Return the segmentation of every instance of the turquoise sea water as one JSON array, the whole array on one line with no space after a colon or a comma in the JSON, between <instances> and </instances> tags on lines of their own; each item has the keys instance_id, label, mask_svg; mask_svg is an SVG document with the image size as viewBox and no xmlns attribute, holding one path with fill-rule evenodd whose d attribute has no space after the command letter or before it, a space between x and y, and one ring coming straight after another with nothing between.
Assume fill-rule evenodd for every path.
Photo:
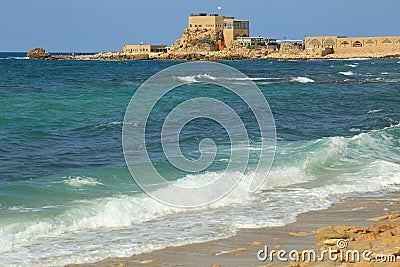
<instances>
[{"instance_id":1,"label":"turquoise sea water","mask_svg":"<svg viewBox=\"0 0 400 267\"><path fill-rule=\"evenodd\" d=\"M400 189L400 60L394 60L260 61L242 61L222 62L245 73L257 84L267 99L274 114L277 130L277 154L267 183L256 194L248 194L245 179L229 196L212 206L195 210L186 210L165 206L149 198L134 183L126 167L122 150L121 135L125 110L136 89L147 79L159 71L180 62L156 61L40 61L24 59L24 54L3 52L0 56L0 266L60 266L70 263L92 262L108 257L127 256L173 245L178 245L221 238L233 235L239 227L259 227L285 224L294 220L300 212L324 208L350 195L372 192L386 192ZM257 156L260 137L252 114L242 101L225 90L209 85L200 84L180 87L160 102L152 116L148 131L147 145L156 166L172 180L179 180L195 184L210 180L223 171L229 158L229 141L223 128L207 120L198 120L186 126L181 136L182 151L189 157L197 158L199 141L211 136L219 148L216 160L207 171L189 175L171 168L163 155L160 143L160 132L162 121L174 105L193 97L204 96L216 98L230 105L244 121L250 137L253 162ZM245 177L253 171L251 164ZM213 76L204 69L204 74Z\"/></svg>"}]
</instances>

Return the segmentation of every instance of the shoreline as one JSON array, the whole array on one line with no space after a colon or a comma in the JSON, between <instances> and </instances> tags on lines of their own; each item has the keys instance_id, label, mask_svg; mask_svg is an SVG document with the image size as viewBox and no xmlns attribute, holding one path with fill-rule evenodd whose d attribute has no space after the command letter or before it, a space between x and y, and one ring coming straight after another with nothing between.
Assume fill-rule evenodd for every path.
<instances>
[{"instance_id":1,"label":"shoreline","mask_svg":"<svg viewBox=\"0 0 400 267\"><path fill-rule=\"evenodd\" d=\"M267 261L263 262L257 259L257 252L267 246L271 249L290 251L314 250L319 251L324 244L316 244L316 240L327 242L322 236L327 229L334 229L329 226L336 226L340 229L346 228L351 229L371 226L378 229L376 234L380 233L380 226L385 227L390 218L387 214L393 212L399 215L395 222L396 231L400 231L400 208L400 192L387 193L384 197L377 194L350 197L338 203L331 205L328 209L303 213L297 216L296 221L283 226L252 229L239 229L236 235L228 238L205 242L167 248L124 258L110 258L94 263L66 265L70 267L82 266L86 267L101 266L117 266L121 267L130 266L213 266L217 267L230 266L287 266L290 262ZM378 252L396 249L400 252L400 234L395 241L399 241L393 245L383 245L376 241L377 236L372 237L375 241L371 241L367 244L373 244L377 242L381 245L373 248ZM321 266L318 262L297 264L289 266ZM349 239L350 245L358 244L357 238ZM322 266L333 266L334 262L325 261ZM381 266L363 262L368 265L353 265L355 266ZM334 237L330 231L326 236ZM400 262L400 255L396 263Z\"/></svg>"},{"instance_id":2,"label":"shoreline","mask_svg":"<svg viewBox=\"0 0 400 267\"><path fill-rule=\"evenodd\" d=\"M279 52L257 53L257 51L241 51L243 50L234 51L195 52L175 53L161 53L137 54L118 52L109 52L105 53L101 52L93 55L56 55L54 56L48 53L42 48L35 48L27 53L27 57L30 59L49 60L104 60L127 61L150 60L157 60L180 61L184 60L191 61L219 61L242 60L333 60L343 60L356 58L363 59L400 59L400 54L392 52L380 53L371 53L329 54L323 56L319 54L309 54L303 51L298 53Z\"/></svg>"},{"instance_id":3,"label":"shoreline","mask_svg":"<svg viewBox=\"0 0 400 267\"><path fill-rule=\"evenodd\" d=\"M112 55L92 55L70 56L53 56L49 59L42 59L44 60L67 61L71 60L82 61L239 61L266 60L288 61L301 60L307 61L308 60L338 60L361 59L400 59L400 55L369 56L360 56L354 55L344 56L306 57L308 56L300 57L285 56L263 57L252 57L230 56L225 57L213 56L206 56L199 54L188 54L177 57L150 57L148 58L146 57L126 55L121 56L121 55L114 54Z\"/></svg>"}]
</instances>

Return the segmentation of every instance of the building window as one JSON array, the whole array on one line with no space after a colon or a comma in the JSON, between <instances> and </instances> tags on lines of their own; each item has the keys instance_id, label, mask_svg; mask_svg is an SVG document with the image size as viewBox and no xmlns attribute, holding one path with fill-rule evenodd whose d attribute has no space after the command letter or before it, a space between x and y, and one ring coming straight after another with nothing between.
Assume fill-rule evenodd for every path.
<instances>
[{"instance_id":1,"label":"building window","mask_svg":"<svg viewBox=\"0 0 400 267\"><path fill-rule=\"evenodd\" d=\"M190 27L192 27L192 24L190 24Z\"/></svg>"},{"instance_id":2,"label":"building window","mask_svg":"<svg viewBox=\"0 0 400 267\"><path fill-rule=\"evenodd\" d=\"M392 42L388 39L385 40L381 43L386 44L391 44Z\"/></svg>"},{"instance_id":3,"label":"building window","mask_svg":"<svg viewBox=\"0 0 400 267\"><path fill-rule=\"evenodd\" d=\"M326 46L334 46L336 44L334 40L330 38L326 40L325 39L324 44Z\"/></svg>"},{"instance_id":4,"label":"building window","mask_svg":"<svg viewBox=\"0 0 400 267\"><path fill-rule=\"evenodd\" d=\"M353 43L353 47L362 47L362 43L359 41L357 41Z\"/></svg>"},{"instance_id":5,"label":"building window","mask_svg":"<svg viewBox=\"0 0 400 267\"><path fill-rule=\"evenodd\" d=\"M228 22L226 23L225 24L225 28L228 29L233 29L233 23L232 22Z\"/></svg>"},{"instance_id":6,"label":"building window","mask_svg":"<svg viewBox=\"0 0 400 267\"><path fill-rule=\"evenodd\" d=\"M343 46L348 46L349 44L349 42L348 41L344 41L340 44Z\"/></svg>"},{"instance_id":7,"label":"building window","mask_svg":"<svg viewBox=\"0 0 400 267\"><path fill-rule=\"evenodd\" d=\"M322 43L318 40L316 39L312 39L314 40L311 40L310 45L315 46L320 46L321 44Z\"/></svg>"},{"instance_id":8,"label":"building window","mask_svg":"<svg viewBox=\"0 0 400 267\"><path fill-rule=\"evenodd\" d=\"M371 39L370 39L365 43L371 45L376 43Z\"/></svg>"}]
</instances>

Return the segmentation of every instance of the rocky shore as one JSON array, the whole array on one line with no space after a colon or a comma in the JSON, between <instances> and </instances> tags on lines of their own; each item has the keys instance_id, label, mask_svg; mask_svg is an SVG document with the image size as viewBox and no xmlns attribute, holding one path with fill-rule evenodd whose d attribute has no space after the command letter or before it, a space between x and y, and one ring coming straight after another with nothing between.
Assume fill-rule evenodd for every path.
<instances>
[{"instance_id":1,"label":"rocky shore","mask_svg":"<svg viewBox=\"0 0 400 267\"><path fill-rule=\"evenodd\" d=\"M49 54L42 48L35 48L29 52L27 56L31 59L50 60L207 60L212 61L235 60L306 60L329 59L340 59L363 58L373 58L377 59L382 58L400 58L400 54L381 53L379 54L374 53L368 54L344 54L338 55L332 54L324 56L316 54L308 54L303 51L297 53L279 52L247 51L247 48L223 51L197 52L165 53L143 54L132 54L120 52L114 52L100 53L92 55L76 55L54 56ZM45 51L38 53L38 50Z\"/></svg>"},{"instance_id":2,"label":"rocky shore","mask_svg":"<svg viewBox=\"0 0 400 267\"><path fill-rule=\"evenodd\" d=\"M324 59L339 59L362 58L400 58L400 54L392 51L384 51L372 53L361 53L337 54L332 51L312 52L305 50L303 46L290 44L281 44L278 48L265 46L255 47L244 47L239 44L234 45L232 48L226 48L219 52L218 42L221 38L221 34L214 30L202 28L204 29L184 29L182 35L166 53L146 53L142 54L130 53L125 53L121 51L115 52L100 53L92 55L77 55L55 56L49 54L42 48L36 48L30 51L27 55L30 59L53 60L209 60L213 61L228 60L301 60Z\"/></svg>"}]
</instances>

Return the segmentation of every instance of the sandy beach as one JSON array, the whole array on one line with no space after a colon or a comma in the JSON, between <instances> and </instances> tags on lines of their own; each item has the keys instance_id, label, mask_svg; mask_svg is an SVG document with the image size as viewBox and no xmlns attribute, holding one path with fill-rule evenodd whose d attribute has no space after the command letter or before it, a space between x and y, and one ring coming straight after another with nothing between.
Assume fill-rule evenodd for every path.
<instances>
[{"instance_id":1,"label":"sandy beach","mask_svg":"<svg viewBox=\"0 0 400 267\"><path fill-rule=\"evenodd\" d=\"M377 194L363 197L352 197L325 210L309 212L298 216L296 222L280 227L270 227L258 229L242 229L233 237L215 241L178 247L172 247L145 254L137 255L127 258L113 258L92 264L76 265L69 265L69 267L78 266L117 266L121 267L130 266L224 266L337 266L399 266L400 258L400 230L399 193L392 193L381 197ZM332 261L326 258L324 262L300 262L280 261L276 258L261 262L257 257L258 252L268 246L269 251L273 249L286 251L297 250L295 251L313 250L319 252L323 249L336 248L336 241L339 237L347 240L349 249L357 249L361 252L367 249L372 251L376 255L382 254L397 258L395 262L378 263L374 262L347 262Z\"/></svg>"}]
</instances>

